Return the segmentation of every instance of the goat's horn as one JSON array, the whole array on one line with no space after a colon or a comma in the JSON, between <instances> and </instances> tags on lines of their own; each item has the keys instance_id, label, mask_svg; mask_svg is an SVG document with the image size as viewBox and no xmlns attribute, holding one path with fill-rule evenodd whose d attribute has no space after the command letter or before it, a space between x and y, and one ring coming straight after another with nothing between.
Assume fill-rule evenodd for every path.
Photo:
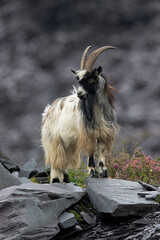
<instances>
[{"instance_id":1,"label":"goat's horn","mask_svg":"<svg viewBox=\"0 0 160 240\"><path fill-rule=\"evenodd\" d=\"M87 54L89 50L91 47L92 46L88 46L85 50L82 56L81 61L80 69L83 70L84 70L84 67L86 62Z\"/></svg>"},{"instance_id":2,"label":"goat's horn","mask_svg":"<svg viewBox=\"0 0 160 240\"><path fill-rule=\"evenodd\" d=\"M96 61L99 55L103 52L109 49L116 49L116 47L110 46L106 46L102 47L98 49L91 53L89 57L88 58L87 62L85 64L84 69L90 72L91 72Z\"/></svg>"}]
</instances>

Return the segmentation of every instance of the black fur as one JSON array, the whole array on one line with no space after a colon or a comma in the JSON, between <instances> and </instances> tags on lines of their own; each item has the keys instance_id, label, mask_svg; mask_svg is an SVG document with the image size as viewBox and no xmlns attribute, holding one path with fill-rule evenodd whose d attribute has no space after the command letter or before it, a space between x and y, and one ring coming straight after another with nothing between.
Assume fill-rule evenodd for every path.
<instances>
[{"instance_id":1,"label":"black fur","mask_svg":"<svg viewBox=\"0 0 160 240\"><path fill-rule=\"evenodd\" d=\"M87 94L86 98L82 100L81 104L82 110L84 115L88 121L92 121L92 120L94 116L93 111L94 105L95 95L89 94Z\"/></svg>"},{"instance_id":2,"label":"black fur","mask_svg":"<svg viewBox=\"0 0 160 240\"><path fill-rule=\"evenodd\" d=\"M56 183L56 182L60 183L59 179L58 178L54 178L52 181L52 183Z\"/></svg>"},{"instance_id":3,"label":"black fur","mask_svg":"<svg viewBox=\"0 0 160 240\"><path fill-rule=\"evenodd\" d=\"M92 120L94 116L94 106L95 98L98 82L98 75L101 73L102 69L101 67L98 67L98 69L95 69L91 72L87 72L83 78L79 81L79 85L81 85L87 93L86 97L82 101L82 105L81 103L82 110L85 116L88 121L92 121Z\"/></svg>"},{"instance_id":4,"label":"black fur","mask_svg":"<svg viewBox=\"0 0 160 240\"><path fill-rule=\"evenodd\" d=\"M99 165L100 167L104 167L103 161L102 163L100 160Z\"/></svg>"},{"instance_id":5,"label":"black fur","mask_svg":"<svg viewBox=\"0 0 160 240\"><path fill-rule=\"evenodd\" d=\"M64 177L63 182L68 183L70 182L68 174L64 172Z\"/></svg>"},{"instance_id":6,"label":"black fur","mask_svg":"<svg viewBox=\"0 0 160 240\"><path fill-rule=\"evenodd\" d=\"M100 177L103 178L107 178L108 177L108 173L107 169L104 169L103 172L102 172Z\"/></svg>"},{"instance_id":7,"label":"black fur","mask_svg":"<svg viewBox=\"0 0 160 240\"><path fill-rule=\"evenodd\" d=\"M93 155L89 157L89 161L88 166L90 167L94 167L95 169L95 164Z\"/></svg>"}]
</instances>

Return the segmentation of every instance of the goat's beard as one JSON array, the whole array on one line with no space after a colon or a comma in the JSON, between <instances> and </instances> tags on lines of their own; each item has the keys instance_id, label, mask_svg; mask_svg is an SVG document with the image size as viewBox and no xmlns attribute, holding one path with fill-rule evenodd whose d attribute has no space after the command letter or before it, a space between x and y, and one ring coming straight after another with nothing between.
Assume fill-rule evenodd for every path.
<instances>
[{"instance_id":1,"label":"goat's beard","mask_svg":"<svg viewBox=\"0 0 160 240\"><path fill-rule=\"evenodd\" d=\"M82 100L82 110L84 115L88 121L92 121L92 120L94 116L94 110L93 112L94 105L95 95L91 94L87 94L85 99Z\"/></svg>"}]
</instances>

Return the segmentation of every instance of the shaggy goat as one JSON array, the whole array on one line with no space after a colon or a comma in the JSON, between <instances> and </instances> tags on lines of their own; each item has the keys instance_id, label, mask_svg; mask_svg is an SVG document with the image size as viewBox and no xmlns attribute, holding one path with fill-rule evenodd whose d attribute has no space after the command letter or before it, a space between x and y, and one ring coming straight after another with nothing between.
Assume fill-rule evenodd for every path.
<instances>
[{"instance_id":1,"label":"shaggy goat","mask_svg":"<svg viewBox=\"0 0 160 240\"><path fill-rule=\"evenodd\" d=\"M91 53L87 61L87 54L91 46L88 46L83 53L81 61L81 70L75 71L72 70L75 74L79 84L78 90L72 95L55 100L52 104L46 107L43 114L42 127L42 143L45 154L46 164L50 164L51 168L51 173L50 182L69 182L69 178L66 172L67 168L70 167L76 169L80 164L80 156L81 152L88 154L89 160L89 172L92 177L107 177L107 169L105 163L105 150L110 153L113 142L118 132L119 128L116 117L114 106L114 97L112 92L112 88L109 84L106 78L101 75L102 67L100 67L93 69L94 64L99 55L104 51L110 49L115 49L111 46L105 46L98 49ZM95 165L94 156L96 150L98 154L97 162Z\"/></svg>"}]
</instances>

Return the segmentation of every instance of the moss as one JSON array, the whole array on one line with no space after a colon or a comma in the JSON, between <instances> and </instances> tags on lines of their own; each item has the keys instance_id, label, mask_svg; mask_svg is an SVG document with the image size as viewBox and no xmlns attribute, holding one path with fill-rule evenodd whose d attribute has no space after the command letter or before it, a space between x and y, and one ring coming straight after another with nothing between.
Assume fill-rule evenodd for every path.
<instances>
[{"instance_id":1,"label":"moss","mask_svg":"<svg viewBox=\"0 0 160 240\"><path fill-rule=\"evenodd\" d=\"M83 221L83 220L80 214L74 210L70 210L69 212L74 214L74 215L78 222L79 221Z\"/></svg>"},{"instance_id":2,"label":"moss","mask_svg":"<svg viewBox=\"0 0 160 240\"><path fill-rule=\"evenodd\" d=\"M156 197L155 201L159 203L160 205L160 194Z\"/></svg>"},{"instance_id":3,"label":"moss","mask_svg":"<svg viewBox=\"0 0 160 240\"><path fill-rule=\"evenodd\" d=\"M85 205L83 204L85 203L80 203L79 207L78 205L78 209L81 213L81 211L86 211L87 206Z\"/></svg>"},{"instance_id":4,"label":"moss","mask_svg":"<svg viewBox=\"0 0 160 240\"><path fill-rule=\"evenodd\" d=\"M82 201L78 206L77 209L78 212L83 212L81 211L88 212L90 214L94 213L93 212L93 207L91 203L89 202L86 203L85 201L85 205Z\"/></svg>"},{"instance_id":5,"label":"moss","mask_svg":"<svg viewBox=\"0 0 160 240\"><path fill-rule=\"evenodd\" d=\"M38 181L36 177L31 178L29 179L34 183L38 183Z\"/></svg>"}]
</instances>

